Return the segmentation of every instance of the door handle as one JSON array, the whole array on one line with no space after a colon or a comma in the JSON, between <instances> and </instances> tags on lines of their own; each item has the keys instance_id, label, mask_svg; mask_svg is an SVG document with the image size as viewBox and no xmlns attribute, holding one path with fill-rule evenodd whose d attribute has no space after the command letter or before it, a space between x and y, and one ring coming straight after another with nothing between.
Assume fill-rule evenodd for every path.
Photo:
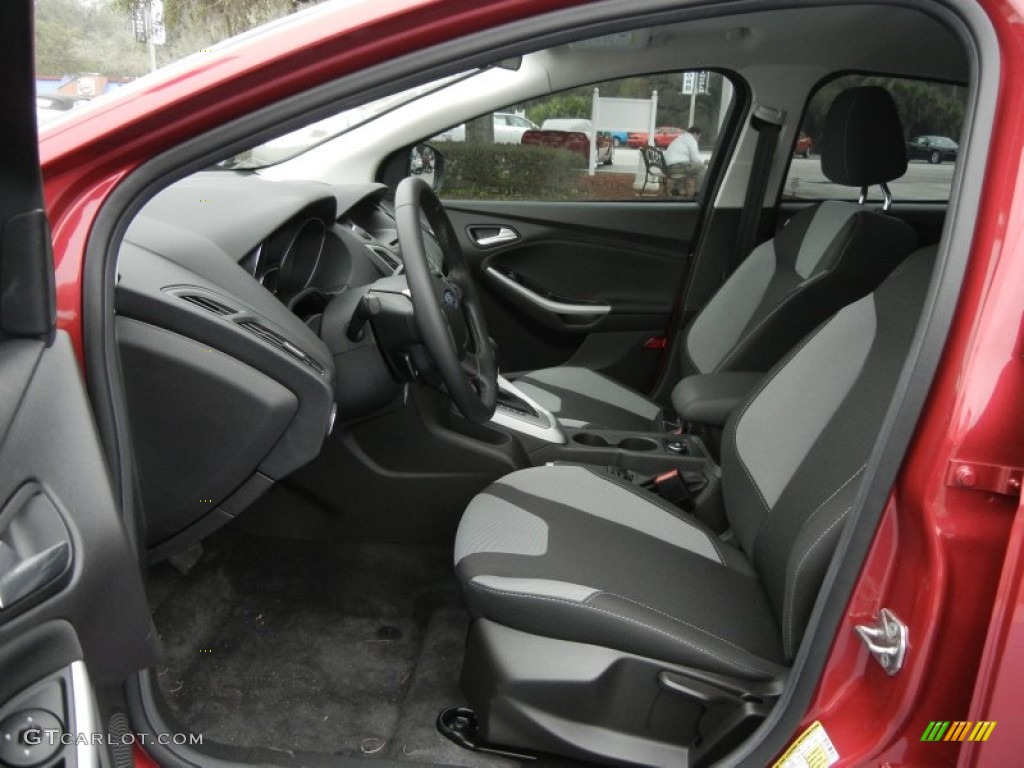
<instances>
[{"instance_id":1,"label":"door handle","mask_svg":"<svg viewBox=\"0 0 1024 768\"><path fill-rule=\"evenodd\" d=\"M0 512L0 521L7 521L0 528L0 621L5 620L8 612L16 610L15 604L52 585L70 569L73 559L73 547L68 530L57 507L44 490L32 481L19 488Z\"/></svg>"},{"instance_id":2,"label":"door handle","mask_svg":"<svg viewBox=\"0 0 1024 768\"><path fill-rule=\"evenodd\" d=\"M470 228L470 236L474 243L481 247L488 247L506 243L517 242L520 238L519 233L511 227L503 226L496 227L492 226L475 226Z\"/></svg>"},{"instance_id":3,"label":"door handle","mask_svg":"<svg viewBox=\"0 0 1024 768\"><path fill-rule=\"evenodd\" d=\"M572 303L551 299L541 295L492 267L488 267L485 272L497 285L521 297L538 308L557 315L584 316L596 316L605 315L612 311L612 307L606 304Z\"/></svg>"},{"instance_id":4,"label":"door handle","mask_svg":"<svg viewBox=\"0 0 1024 768\"><path fill-rule=\"evenodd\" d=\"M32 556L16 562L0 574L0 610L30 595L36 590L41 588L60 576L71 563L71 549L69 541L62 541Z\"/></svg>"}]
</instances>

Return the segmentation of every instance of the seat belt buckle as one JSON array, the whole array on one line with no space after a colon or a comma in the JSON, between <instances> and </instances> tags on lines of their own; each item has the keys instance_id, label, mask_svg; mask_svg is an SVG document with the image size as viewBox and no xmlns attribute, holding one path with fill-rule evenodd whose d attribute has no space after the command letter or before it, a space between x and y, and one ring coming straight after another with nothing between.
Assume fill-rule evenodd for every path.
<instances>
[{"instance_id":1,"label":"seat belt buckle","mask_svg":"<svg viewBox=\"0 0 1024 768\"><path fill-rule=\"evenodd\" d=\"M679 469L673 469L654 477L651 481L650 489L666 500L686 511L693 511L695 504L694 497L686 483Z\"/></svg>"}]
</instances>

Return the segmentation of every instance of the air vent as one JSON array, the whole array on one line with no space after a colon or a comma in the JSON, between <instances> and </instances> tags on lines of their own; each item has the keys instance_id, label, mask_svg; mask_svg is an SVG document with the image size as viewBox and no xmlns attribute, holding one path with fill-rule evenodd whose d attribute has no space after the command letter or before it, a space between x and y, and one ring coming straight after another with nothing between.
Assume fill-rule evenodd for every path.
<instances>
[{"instance_id":1,"label":"air vent","mask_svg":"<svg viewBox=\"0 0 1024 768\"><path fill-rule=\"evenodd\" d=\"M222 316L234 314L235 310L222 303L203 295L193 294L181 294L180 298L209 312Z\"/></svg>"},{"instance_id":2,"label":"air vent","mask_svg":"<svg viewBox=\"0 0 1024 768\"><path fill-rule=\"evenodd\" d=\"M395 254L386 248L380 247L366 246L394 272L397 272L401 266L401 262Z\"/></svg>"},{"instance_id":3,"label":"air vent","mask_svg":"<svg viewBox=\"0 0 1024 768\"><path fill-rule=\"evenodd\" d=\"M303 363L321 375L325 372L323 366L298 347L279 334L258 322L250 320L238 322L238 325L253 334L297 360Z\"/></svg>"}]
</instances>

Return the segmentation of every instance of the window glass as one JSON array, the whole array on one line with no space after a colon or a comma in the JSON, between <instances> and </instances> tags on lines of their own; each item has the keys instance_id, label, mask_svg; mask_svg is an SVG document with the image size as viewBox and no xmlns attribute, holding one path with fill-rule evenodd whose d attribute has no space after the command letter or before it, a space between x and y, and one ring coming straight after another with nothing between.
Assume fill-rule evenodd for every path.
<instances>
[{"instance_id":1,"label":"window glass","mask_svg":"<svg viewBox=\"0 0 1024 768\"><path fill-rule=\"evenodd\" d=\"M909 163L906 174L888 185L895 201L947 201L958 156L958 143L965 112L967 89L961 86L902 78L856 75L848 75L828 82L815 93L809 103L793 151L793 155L782 197L789 200L858 199L859 190L830 182L822 173L819 153L821 133L826 113L837 95L848 88L861 85L881 85L893 95L903 126ZM869 190L868 200L881 200L881 192L877 187Z\"/></svg>"},{"instance_id":2,"label":"window glass","mask_svg":"<svg viewBox=\"0 0 1024 768\"><path fill-rule=\"evenodd\" d=\"M491 116L486 115L451 128L427 140L445 155L446 169L442 197L487 200L511 199L567 201L656 199L691 200L698 195L734 96L733 84L720 73L705 71L651 75L608 81L510 105Z\"/></svg>"}]
</instances>

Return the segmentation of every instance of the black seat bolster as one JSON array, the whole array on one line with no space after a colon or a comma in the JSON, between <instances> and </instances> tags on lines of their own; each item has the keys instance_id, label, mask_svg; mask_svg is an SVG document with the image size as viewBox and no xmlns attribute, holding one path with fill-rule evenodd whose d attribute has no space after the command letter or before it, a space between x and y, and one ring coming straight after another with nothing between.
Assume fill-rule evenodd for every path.
<instances>
[{"instance_id":1,"label":"black seat bolster","mask_svg":"<svg viewBox=\"0 0 1024 768\"><path fill-rule=\"evenodd\" d=\"M676 412L686 423L718 427L722 427L734 409L744 400L764 374L760 372L726 372L720 373L687 376L673 390L671 397L673 406Z\"/></svg>"},{"instance_id":2,"label":"black seat bolster","mask_svg":"<svg viewBox=\"0 0 1024 768\"><path fill-rule=\"evenodd\" d=\"M902 220L873 210L856 212L823 252L814 272L800 282L798 288L786 290L784 298L767 297L751 319L749 328L715 370L767 371L810 332L840 309L874 290L917 247L917 238L912 228ZM787 226L776 238L776 251L781 265L780 272L795 276L790 266L798 257L801 240L791 237ZM785 282L780 280L780 285L785 291Z\"/></svg>"}]
</instances>

